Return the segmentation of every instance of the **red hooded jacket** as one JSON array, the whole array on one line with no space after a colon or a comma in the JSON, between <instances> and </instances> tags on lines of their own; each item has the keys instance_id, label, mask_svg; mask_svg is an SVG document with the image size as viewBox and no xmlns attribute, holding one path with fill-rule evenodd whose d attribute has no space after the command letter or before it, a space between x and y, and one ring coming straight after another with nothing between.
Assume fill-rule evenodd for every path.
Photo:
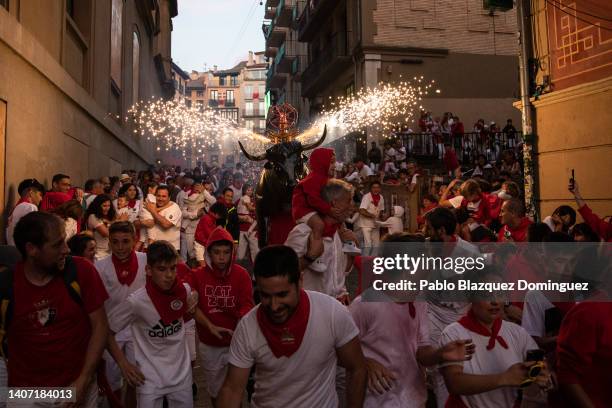
<instances>
[{"instance_id":1,"label":"red hooded jacket","mask_svg":"<svg viewBox=\"0 0 612 408\"><path fill-rule=\"evenodd\" d=\"M327 183L329 179L329 171L334 150L329 148L317 148L312 153L309 159L309 165L311 172L302 180L298 184L293 191L292 202L292 215L294 220L298 220L309 213L315 211L324 215L329 215L331 210L331 205L321 198L321 190Z\"/></svg>"},{"instance_id":2,"label":"red hooded jacket","mask_svg":"<svg viewBox=\"0 0 612 408\"><path fill-rule=\"evenodd\" d=\"M196 228L195 237L195 241L204 246L205 246L213 230L217 227L216 222L216 218L209 213L202 215L199 221Z\"/></svg>"},{"instance_id":3,"label":"red hooded jacket","mask_svg":"<svg viewBox=\"0 0 612 408\"><path fill-rule=\"evenodd\" d=\"M194 284L199 296L199 308L214 325L232 330L235 330L239 320L254 307L252 282L249 274L244 268L231 261L226 271L220 271L213 267L208 251L205 255L206 266L194 270ZM232 338L226 334L221 340L211 334L208 330L200 325L197 325L198 335L201 342L214 347L229 347ZM225 241L231 243L233 248L233 239L230 233L221 227L217 227L211 233L206 245L208 249L214 242Z\"/></svg>"},{"instance_id":4,"label":"red hooded jacket","mask_svg":"<svg viewBox=\"0 0 612 408\"><path fill-rule=\"evenodd\" d=\"M599 235L601 239L608 242L612 242L612 224L607 222L595 215L589 207L585 203L585 205L578 209L578 211L584 219L585 223L591 227L595 233Z\"/></svg>"}]
</instances>

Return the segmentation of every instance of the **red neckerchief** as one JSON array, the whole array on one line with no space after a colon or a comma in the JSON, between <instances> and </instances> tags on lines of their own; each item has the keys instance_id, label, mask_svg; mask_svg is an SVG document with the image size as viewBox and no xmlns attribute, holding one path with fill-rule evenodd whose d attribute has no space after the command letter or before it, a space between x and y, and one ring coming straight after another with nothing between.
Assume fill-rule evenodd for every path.
<instances>
[{"instance_id":1,"label":"red neckerchief","mask_svg":"<svg viewBox=\"0 0 612 408\"><path fill-rule=\"evenodd\" d=\"M502 324L502 319L498 318L493 322L492 329L490 330L480 323L476 318L471 308L467 315L462 317L459 321L460 324L469 330L480 335L489 337L489 342L487 346L487 350L492 350L495 346L496 339L503 348L508 349L508 344L499 334Z\"/></svg>"},{"instance_id":2,"label":"red neckerchief","mask_svg":"<svg viewBox=\"0 0 612 408\"><path fill-rule=\"evenodd\" d=\"M308 295L304 290L300 290L300 299L297 308L289 319L284 324L276 324L270 321L260 305L257 314L257 318L258 324L272 352L277 359L283 356L290 357L298 350L303 340L306 330L308 322L310 310L310 303Z\"/></svg>"},{"instance_id":3,"label":"red neckerchief","mask_svg":"<svg viewBox=\"0 0 612 408\"><path fill-rule=\"evenodd\" d=\"M339 227L339 224L332 224L325 222L324 224L323 237L333 237L337 231Z\"/></svg>"},{"instance_id":4,"label":"red neckerchief","mask_svg":"<svg viewBox=\"0 0 612 408\"><path fill-rule=\"evenodd\" d=\"M128 207L131 208L135 208L137 203L137 200L135 199L131 200L129 200L128 203Z\"/></svg>"},{"instance_id":5,"label":"red neckerchief","mask_svg":"<svg viewBox=\"0 0 612 408\"><path fill-rule=\"evenodd\" d=\"M470 216L477 222L483 224L487 224L490 220L491 217L490 212L490 204L488 198L485 194L481 193L479 197L480 205L479 203L478 209ZM468 201L464 198L461 204L462 207L467 207Z\"/></svg>"},{"instance_id":6,"label":"red neckerchief","mask_svg":"<svg viewBox=\"0 0 612 408\"><path fill-rule=\"evenodd\" d=\"M376 194L372 193L371 192L372 202L375 206L378 206L379 202L380 202L381 196L380 194Z\"/></svg>"},{"instance_id":7,"label":"red neckerchief","mask_svg":"<svg viewBox=\"0 0 612 408\"><path fill-rule=\"evenodd\" d=\"M118 280L121 285L125 285L129 286L135 280L138 269L138 260L135 251L132 251L129 257L124 261L119 260L114 254L111 257Z\"/></svg>"},{"instance_id":8,"label":"red neckerchief","mask_svg":"<svg viewBox=\"0 0 612 408\"><path fill-rule=\"evenodd\" d=\"M145 288L156 310L159 314L162 322L167 325L183 317L187 309L187 292L185 286L177 279L171 289L167 291L161 289L149 278L147 278Z\"/></svg>"}]
</instances>

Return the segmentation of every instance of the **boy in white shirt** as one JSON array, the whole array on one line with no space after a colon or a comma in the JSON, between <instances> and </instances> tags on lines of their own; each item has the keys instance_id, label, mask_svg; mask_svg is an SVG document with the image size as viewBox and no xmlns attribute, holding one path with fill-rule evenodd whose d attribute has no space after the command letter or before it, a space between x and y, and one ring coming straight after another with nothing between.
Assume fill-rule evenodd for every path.
<instances>
[{"instance_id":1,"label":"boy in white shirt","mask_svg":"<svg viewBox=\"0 0 612 408\"><path fill-rule=\"evenodd\" d=\"M44 188L36 179L28 179L21 182L18 187L18 192L20 196L20 199L9 215L6 237L8 245L15 246L13 235L15 227L20 219L27 214L31 212L38 211L38 206L42 200Z\"/></svg>"},{"instance_id":2,"label":"boy in white shirt","mask_svg":"<svg viewBox=\"0 0 612 408\"><path fill-rule=\"evenodd\" d=\"M372 253L373 249L379 246L380 238L380 230L376 223L385 207L383 196L381 194L381 186L380 182L376 181L371 184L370 192L364 195L359 210L360 216L357 222L357 224L361 229L364 239L364 248L367 252Z\"/></svg>"},{"instance_id":3,"label":"boy in white shirt","mask_svg":"<svg viewBox=\"0 0 612 408\"><path fill-rule=\"evenodd\" d=\"M192 381L192 372L189 352L185 334L184 316L197 302L188 284L178 280L176 272L179 256L173 245L166 241L156 241L148 247L146 268L147 280L146 285L133 293L123 303L109 314L109 324L111 331L109 338L109 349L129 384L137 387L138 408L162 408L164 397L168 402L168 407L193 408ZM136 365L129 363L115 340L115 334L120 332L130 326L133 339Z\"/></svg>"},{"instance_id":4,"label":"boy in white shirt","mask_svg":"<svg viewBox=\"0 0 612 408\"><path fill-rule=\"evenodd\" d=\"M134 251L136 240L136 232L133 224L127 221L114 222L109 228L109 247L112 254L95 262L96 268L110 298L105 303L105 309L108 316L114 316L115 309L119 308L126 300L130 294L145 286L146 274L145 268L147 259L146 254ZM104 357L106 364L106 373L111 389L120 397L122 385L121 369L106 351ZM115 337L117 345L131 364L135 364L134 347L131 331L129 327L117 333ZM125 398L125 406L130 407L135 406L135 390L128 386Z\"/></svg>"}]
</instances>

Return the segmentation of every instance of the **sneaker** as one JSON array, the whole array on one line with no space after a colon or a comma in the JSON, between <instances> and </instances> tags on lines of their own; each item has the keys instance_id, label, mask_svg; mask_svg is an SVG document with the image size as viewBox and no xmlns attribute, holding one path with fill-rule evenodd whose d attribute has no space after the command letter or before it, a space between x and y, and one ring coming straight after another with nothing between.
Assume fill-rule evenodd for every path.
<instances>
[{"instance_id":1,"label":"sneaker","mask_svg":"<svg viewBox=\"0 0 612 408\"><path fill-rule=\"evenodd\" d=\"M320 257L308 266L313 271L321 273L326 271L329 267L324 263Z\"/></svg>"},{"instance_id":2,"label":"sneaker","mask_svg":"<svg viewBox=\"0 0 612 408\"><path fill-rule=\"evenodd\" d=\"M356 242L350 241L349 242L345 242L342 249L344 253L351 254L359 255L362 253L360 247L359 249L355 243Z\"/></svg>"}]
</instances>

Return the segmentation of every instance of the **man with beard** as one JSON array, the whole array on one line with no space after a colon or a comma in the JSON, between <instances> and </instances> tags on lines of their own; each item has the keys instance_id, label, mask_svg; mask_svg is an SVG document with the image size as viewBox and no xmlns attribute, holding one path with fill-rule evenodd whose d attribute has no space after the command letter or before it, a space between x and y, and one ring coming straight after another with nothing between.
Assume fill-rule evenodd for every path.
<instances>
[{"instance_id":1,"label":"man with beard","mask_svg":"<svg viewBox=\"0 0 612 408\"><path fill-rule=\"evenodd\" d=\"M16 226L14 234L15 243L23 258L14 268L12 276L12 316L3 315L7 321L10 316L10 323L7 327L7 340L10 356L8 363L8 387L74 387L77 403L85 407L96 407L98 391L94 376L106 343L108 325L103 303L109 297L98 274L90 262L82 258L68 256L69 249L65 242L64 222L58 216L40 212L32 212L21 219ZM24 402L28 407L32 402Z\"/></svg>"},{"instance_id":2,"label":"man with beard","mask_svg":"<svg viewBox=\"0 0 612 408\"><path fill-rule=\"evenodd\" d=\"M255 376L256 388L252 398L253 404L259 408L288 406L308 408L312 407L333 408L338 407L338 397L335 387L336 365L346 368L347 382L346 407L362 407L364 398L366 375L365 363L358 337L358 330L347 309L333 298L317 292L302 290L298 256L291 248L284 246L271 246L261 250L257 256L254 267L255 278L262 302L241 319L233 335L230 348L229 370L218 398L218 407L235 408L240 406L251 368L255 365Z\"/></svg>"}]
</instances>

